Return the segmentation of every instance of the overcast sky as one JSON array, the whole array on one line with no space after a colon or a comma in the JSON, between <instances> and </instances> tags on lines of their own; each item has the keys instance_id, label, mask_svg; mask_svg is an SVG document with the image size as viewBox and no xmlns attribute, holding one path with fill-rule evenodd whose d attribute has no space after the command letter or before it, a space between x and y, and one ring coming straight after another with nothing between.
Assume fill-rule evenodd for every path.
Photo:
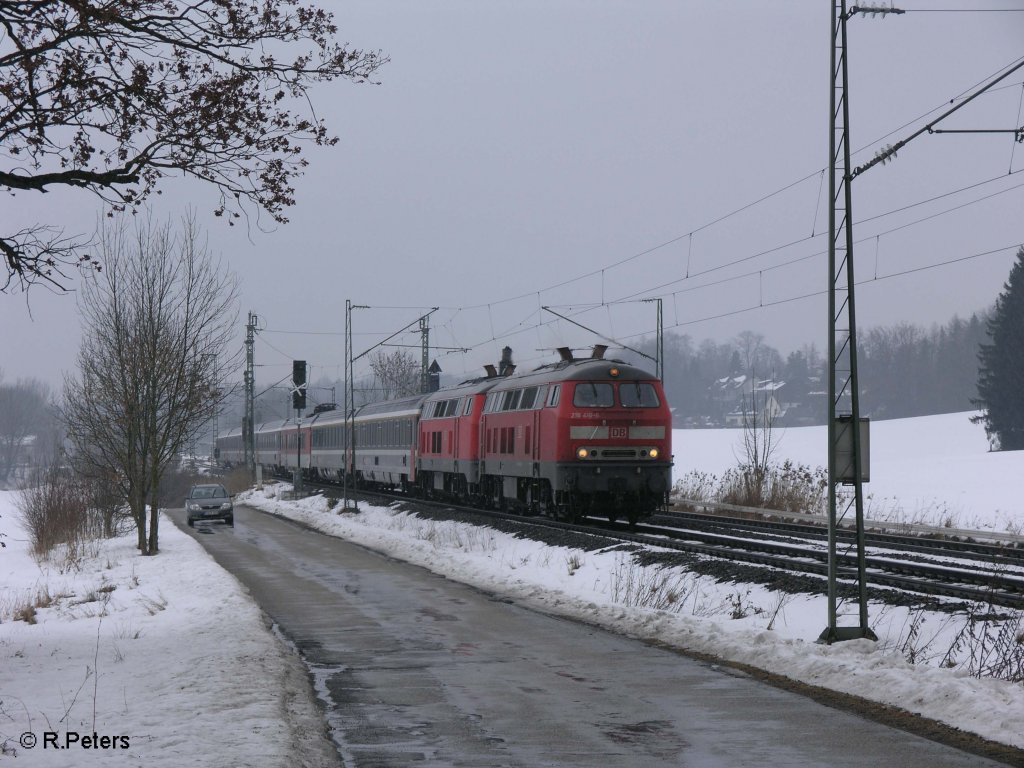
<instances>
[{"instance_id":1,"label":"overcast sky","mask_svg":"<svg viewBox=\"0 0 1024 768\"><path fill-rule=\"evenodd\" d=\"M284 378L294 357L310 361L313 378L343 376L344 299L372 307L355 315L357 353L436 306L431 322L433 345L470 349L434 353L446 374L474 375L508 343L522 367L553 359L555 346L587 346L601 339L540 309L545 305L630 345L656 329L653 305L621 302L660 295L668 331L723 341L751 328L784 352L809 344L827 345L827 194L830 4L819 0L776 2L671 1L617 2L435 2L326 2L336 14L342 40L390 56L376 86L334 83L315 92L314 106L342 141L334 148L312 151L285 227L229 227L211 215L215 196L196 182L171 182L152 203L157 216L177 216L194 205L214 252L222 255L242 279L238 347L247 310L260 316L257 381ZM854 181L855 251L860 327L906 322L929 325L990 306L1000 290L1024 235L1024 147L1007 134L925 135ZM939 8L1021 8L1020 2L908 0L905 15L850 21L851 139L857 165L937 116L949 101L1024 56L1024 13L924 11ZM7 380L33 375L56 385L74 365L79 333L75 295L54 296L40 290L0 297L0 365ZM87 194L21 194L4 202L3 227L28 218L89 233L102 209ZM947 129L1020 127L1024 69L944 123Z\"/></svg>"}]
</instances>

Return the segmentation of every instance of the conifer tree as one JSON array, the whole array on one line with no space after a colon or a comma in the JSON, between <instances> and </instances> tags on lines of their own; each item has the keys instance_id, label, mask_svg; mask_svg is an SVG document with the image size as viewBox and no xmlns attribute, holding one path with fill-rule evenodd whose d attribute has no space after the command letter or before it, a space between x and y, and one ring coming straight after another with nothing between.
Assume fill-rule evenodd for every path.
<instances>
[{"instance_id":1,"label":"conifer tree","mask_svg":"<svg viewBox=\"0 0 1024 768\"><path fill-rule=\"evenodd\" d=\"M987 325L990 343L981 344L979 353L978 396L974 403L984 411L972 421L983 423L992 445L1002 450L1024 449L1024 246L1017 252L1017 258L1003 291L997 299Z\"/></svg>"}]
</instances>

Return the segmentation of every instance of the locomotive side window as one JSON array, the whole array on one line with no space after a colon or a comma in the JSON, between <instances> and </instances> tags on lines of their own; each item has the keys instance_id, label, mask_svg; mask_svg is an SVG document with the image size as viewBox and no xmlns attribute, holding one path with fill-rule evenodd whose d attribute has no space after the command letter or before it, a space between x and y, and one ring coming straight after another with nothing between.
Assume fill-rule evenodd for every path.
<instances>
[{"instance_id":1,"label":"locomotive side window","mask_svg":"<svg viewBox=\"0 0 1024 768\"><path fill-rule=\"evenodd\" d=\"M612 384L607 383L581 382L576 384L573 402L574 406L581 407L612 407L614 403L614 396Z\"/></svg>"},{"instance_id":2,"label":"locomotive side window","mask_svg":"<svg viewBox=\"0 0 1024 768\"><path fill-rule=\"evenodd\" d=\"M503 393L502 403L500 407L500 411L507 411L516 410L523 390L510 390Z\"/></svg>"},{"instance_id":3,"label":"locomotive side window","mask_svg":"<svg viewBox=\"0 0 1024 768\"><path fill-rule=\"evenodd\" d=\"M554 385L549 389L547 404L548 407L553 407L558 406L560 394L560 385Z\"/></svg>"},{"instance_id":4,"label":"locomotive side window","mask_svg":"<svg viewBox=\"0 0 1024 768\"><path fill-rule=\"evenodd\" d=\"M533 409L536 400L538 389L537 387L533 387L523 390L523 391L519 406L519 409L524 410L528 410Z\"/></svg>"},{"instance_id":5,"label":"locomotive side window","mask_svg":"<svg viewBox=\"0 0 1024 768\"><path fill-rule=\"evenodd\" d=\"M619 394L622 407L629 408L637 407L644 408L657 408L660 404L657 393L653 385L648 382L622 382L619 386Z\"/></svg>"},{"instance_id":6,"label":"locomotive side window","mask_svg":"<svg viewBox=\"0 0 1024 768\"><path fill-rule=\"evenodd\" d=\"M473 402L473 397L468 395L465 399L465 404L463 412L463 416L467 416L471 413Z\"/></svg>"}]
</instances>

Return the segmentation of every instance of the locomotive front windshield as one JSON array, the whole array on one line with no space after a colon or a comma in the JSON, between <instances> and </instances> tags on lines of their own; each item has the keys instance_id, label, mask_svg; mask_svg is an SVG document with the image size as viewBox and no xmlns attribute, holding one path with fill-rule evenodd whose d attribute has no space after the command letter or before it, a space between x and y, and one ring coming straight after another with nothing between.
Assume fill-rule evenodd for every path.
<instances>
[{"instance_id":1,"label":"locomotive front windshield","mask_svg":"<svg viewBox=\"0 0 1024 768\"><path fill-rule=\"evenodd\" d=\"M620 405L625 408L655 408L659 406L660 402L655 388L650 382L622 382L619 386Z\"/></svg>"},{"instance_id":2,"label":"locomotive front windshield","mask_svg":"<svg viewBox=\"0 0 1024 768\"><path fill-rule=\"evenodd\" d=\"M660 400L653 383L640 381L618 383L619 401L620 406L624 408L656 408L660 406ZM615 405L614 385L610 383L581 382L576 385L573 401L575 407L592 407L609 408Z\"/></svg>"},{"instance_id":3,"label":"locomotive front windshield","mask_svg":"<svg viewBox=\"0 0 1024 768\"><path fill-rule=\"evenodd\" d=\"M607 383L580 382L576 385L573 402L575 407L612 407L614 403L614 396L612 384Z\"/></svg>"}]
</instances>

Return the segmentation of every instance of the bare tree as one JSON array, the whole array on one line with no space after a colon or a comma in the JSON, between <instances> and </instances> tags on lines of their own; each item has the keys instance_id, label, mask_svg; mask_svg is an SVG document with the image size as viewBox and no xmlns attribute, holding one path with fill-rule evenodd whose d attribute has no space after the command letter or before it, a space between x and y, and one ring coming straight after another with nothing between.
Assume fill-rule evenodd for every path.
<instances>
[{"instance_id":1,"label":"bare tree","mask_svg":"<svg viewBox=\"0 0 1024 768\"><path fill-rule=\"evenodd\" d=\"M375 400L383 400L414 395L420 391L421 383L420 363L406 350L399 349L391 352L379 351L370 356L370 365L375 377Z\"/></svg>"},{"instance_id":2,"label":"bare tree","mask_svg":"<svg viewBox=\"0 0 1024 768\"><path fill-rule=\"evenodd\" d=\"M85 281L80 302L84 322L77 377L65 381L63 415L78 465L99 477L114 472L137 527L139 549L145 554L157 553L161 480L186 443L213 417L226 376L238 361L226 355L237 315L237 281L202 246L193 216L185 216L176 232L171 222L156 224L148 219L137 222L132 230L122 225L102 228L100 241L106 269L94 279ZM147 527L146 502L151 510Z\"/></svg>"},{"instance_id":3,"label":"bare tree","mask_svg":"<svg viewBox=\"0 0 1024 768\"><path fill-rule=\"evenodd\" d=\"M761 506L764 501L773 458L777 448L778 436L775 429L776 415L772 407L774 377L767 383L767 387L760 387L753 370L751 370L752 387L748 406L745 396L742 403L743 421L743 457L746 461L742 468L742 474L746 503L752 506Z\"/></svg>"},{"instance_id":4,"label":"bare tree","mask_svg":"<svg viewBox=\"0 0 1024 768\"><path fill-rule=\"evenodd\" d=\"M331 13L303 0L48 0L44 2L0 0L0 151L7 167L0 167L0 192L44 192L58 187L89 190L117 209L134 208L168 175L186 175L217 186L222 196L214 214L239 217L242 203L249 201L284 223L283 211L294 202L292 180L303 171L302 142L331 145L337 142L310 107L309 90L315 83L334 80L367 81L387 60L379 53L348 49L333 42L337 31ZM82 250L84 243L49 223L29 223L0 234L0 248L7 270L6 281L0 276L0 291L41 281L63 288L68 267L102 261Z\"/></svg>"},{"instance_id":5,"label":"bare tree","mask_svg":"<svg viewBox=\"0 0 1024 768\"><path fill-rule=\"evenodd\" d=\"M19 379L15 384L4 384L0 373L0 484L8 481L18 462L33 463L36 452L44 463L49 459L41 455L43 447L49 447L53 421L50 405L50 391L47 385L35 379Z\"/></svg>"}]
</instances>

